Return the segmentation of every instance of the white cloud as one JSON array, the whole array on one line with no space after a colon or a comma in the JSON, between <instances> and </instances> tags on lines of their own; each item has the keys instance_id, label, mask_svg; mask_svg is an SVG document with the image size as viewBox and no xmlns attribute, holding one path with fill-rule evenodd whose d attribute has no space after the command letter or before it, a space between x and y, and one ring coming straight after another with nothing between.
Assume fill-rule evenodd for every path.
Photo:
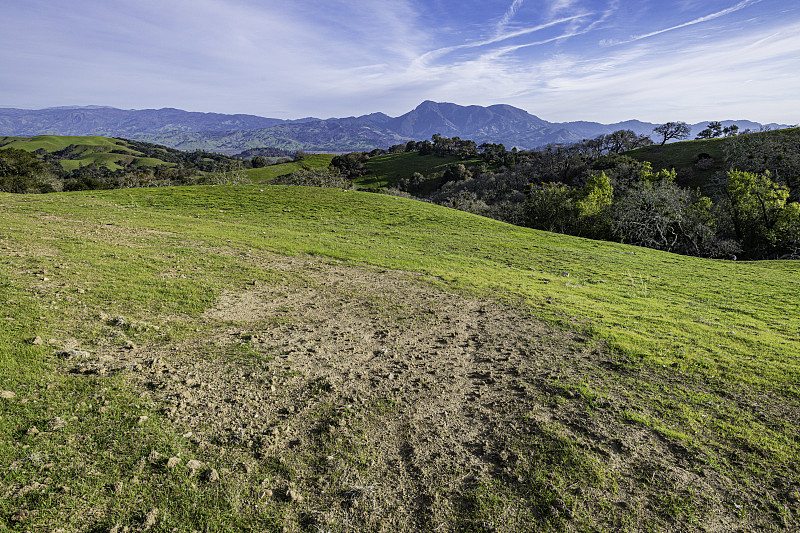
<instances>
[{"instance_id":1,"label":"white cloud","mask_svg":"<svg viewBox=\"0 0 800 533\"><path fill-rule=\"evenodd\" d=\"M734 6L716 12L711 14L696 18L687 22L670 27L661 29L644 34L636 35L625 41L617 41L613 44L623 44L632 42L691 26L709 21L727 15L734 13L749 6L759 2L762 0L743 0Z\"/></svg>"},{"instance_id":2,"label":"white cloud","mask_svg":"<svg viewBox=\"0 0 800 533\"><path fill-rule=\"evenodd\" d=\"M677 14L686 22L674 21L630 39L631 7L615 0L594 3L592 13L573 0L553 0L535 5L518 0L502 2L499 18L456 13L451 21L422 14L420 0L332 0L328 2L262 0L189 0L121 2L78 0L68 3L33 0L9 4L0 19L0 46L13 52L0 55L0 71L11 73L0 87L0 105L44 106L93 103L126 107L176 107L205 111L250 113L289 118L311 115L326 117L381 111L399 115L425 99L474 104L510 103L550 120L592 119L612 122L633 117L651 120L698 120L720 118L721 111L742 109L754 120L772 120L800 106L795 88L800 86L797 8L783 7L782 19L744 25L734 14L761 1L747 0L703 16L685 14L698 7L693 0L684 0ZM670 33L714 20L723 31L700 36L692 32ZM601 38L616 46L596 47ZM730 31L730 20L737 20L736 33ZM799 122L797 115L781 121Z\"/></svg>"},{"instance_id":3,"label":"white cloud","mask_svg":"<svg viewBox=\"0 0 800 533\"><path fill-rule=\"evenodd\" d=\"M497 36L502 35L505 31L506 27L513 19L516 16L517 12L522 5L525 0L514 0L500 21L497 25L495 34Z\"/></svg>"}]
</instances>

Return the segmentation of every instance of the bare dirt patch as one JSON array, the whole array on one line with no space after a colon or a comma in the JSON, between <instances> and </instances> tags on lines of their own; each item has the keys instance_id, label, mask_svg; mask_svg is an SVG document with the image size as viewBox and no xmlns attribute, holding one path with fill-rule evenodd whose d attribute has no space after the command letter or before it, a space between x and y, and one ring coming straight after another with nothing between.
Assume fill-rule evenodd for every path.
<instances>
[{"instance_id":1,"label":"bare dirt patch","mask_svg":"<svg viewBox=\"0 0 800 533\"><path fill-rule=\"evenodd\" d=\"M215 307L202 315L196 337L162 346L128 346L112 353L66 355L73 370L102 373L125 370L143 396L156 402L178 430L222 463L235 457L241 472L221 469L223 480L237 478L242 513L284 512L288 529L362 531L472 530L476 531L579 530L593 527L628 528L637 522L687 524L710 531L730 531L743 521L727 497L731 481L699 465L687 448L642 425L624 422L629 399L616 383L624 369L611 353L579 333L551 328L520 310L495 302L444 293L416 274L344 266L323 260L274 257L262 266L286 274L283 282L224 293Z\"/></svg>"}]
</instances>

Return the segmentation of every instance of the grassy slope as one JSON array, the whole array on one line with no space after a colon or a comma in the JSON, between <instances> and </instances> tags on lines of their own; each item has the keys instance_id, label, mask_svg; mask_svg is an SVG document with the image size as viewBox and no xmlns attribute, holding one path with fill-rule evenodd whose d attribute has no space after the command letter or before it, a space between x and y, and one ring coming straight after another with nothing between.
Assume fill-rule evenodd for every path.
<instances>
[{"instance_id":1,"label":"grassy slope","mask_svg":"<svg viewBox=\"0 0 800 533\"><path fill-rule=\"evenodd\" d=\"M408 153L388 154L375 157L368 161L365 166L369 171L369 175L353 180L357 186L367 189L377 189L395 186L402 178L410 178L416 171L429 178L434 174L442 174L449 165L456 163L464 163L468 166L476 161L463 161L454 156L440 157L433 154L422 156L417 152Z\"/></svg>"},{"instance_id":2,"label":"grassy slope","mask_svg":"<svg viewBox=\"0 0 800 533\"><path fill-rule=\"evenodd\" d=\"M682 186L702 189L707 191L715 174L726 169L724 151L726 144L733 138L716 138L705 140L695 140L672 143L661 146L657 145L640 148L628 152L624 154L640 161L649 161L654 169L675 168L678 172L678 181ZM694 166L698 155L704 153L709 155L714 159L710 168L700 169ZM753 135L785 135L800 132L800 129L790 129L771 132L761 132Z\"/></svg>"},{"instance_id":3,"label":"grassy slope","mask_svg":"<svg viewBox=\"0 0 800 533\"><path fill-rule=\"evenodd\" d=\"M94 163L115 170L122 168L121 164L126 164L133 161L135 167L155 167L160 165L175 166L175 163L168 163L155 158L141 157L141 153L131 148L125 141L101 136L67 136L41 135L29 138L19 137L8 137L0 138L0 148L13 148L25 150L31 152L41 149L51 152L59 151L72 145L76 146L75 158L61 161L62 167L66 170L71 170ZM129 155L123 154L110 153L111 150L125 151Z\"/></svg>"},{"instance_id":4,"label":"grassy slope","mask_svg":"<svg viewBox=\"0 0 800 533\"><path fill-rule=\"evenodd\" d=\"M301 169L304 165L313 168L327 168L335 155L329 154L313 154L300 161L296 161L269 166L255 169L248 169L245 171L248 178L257 183L266 183L279 176L290 174Z\"/></svg>"},{"instance_id":5,"label":"grassy slope","mask_svg":"<svg viewBox=\"0 0 800 533\"><path fill-rule=\"evenodd\" d=\"M84 346L98 335L97 320L81 314L94 309L161 324L161 330L141 332L142 340L189 334L193 318L213 304L217 294L272 275L236 261L239 253L308 254L438 276L443 287L505 299L529 307L539 317L607 342L626 370L617 385L626 391L624 423L641 425L686 448L708 468L734 479L734 492L762 483L786 483L800 474L797 420L783 420L770 413L800 410L800 264L791 262L738 263L707 260L529 230L432 205L386 196L332 190L283 187L187 187L26 196L0 195L0 250L9 260L0 262L0 328L0 364L6 370L0 388L34 400L25 404L1 403L0 449L1 493L16 485L52 477L48 486L69 485L71 492L32 493L24 498L29 508L38 509L43 523L70 523L67 516L75 498L87 497L98 517L111 521L155 507L167 510L166 524L188 530L204 522L244 528L228 495L160 471L147 472L150 485L133 487L120 499L104 489L152 449L189 458L198 453L155 421L139 427L135 420L144 413L157 420L151 409L130 396L118 378L75 378L51 372L51 348L30 345L31 337L74 337ZM45 427L54 414L77 417L75 432L51 432L38 439L24 434L29 426ZM103 224L127 227L135 246L104 240ZM185 278L163 279L157 272L189 263ZM565 384L586 395L603 396L606 390L592 390L590 375L584 383ZM0 504L0 523L11 528L12 500ZM231 252L201 255L187 241ZM780 501L770 503L773 513L798 518ZM77 236L76 227L93 223L100 229ZM91 464L74 464L87 453L93 458Z\"/></svg>"},{"instance_id":6,"label":"grassy slope","mask_svg":"<svg viewBox=\"0 0 800 533\"><path fill-rule=\"evenodd\" d=\"M127 147L118 140L100 136L70 136L40 135L28 138L15 138L15 141L3 146L4 147L21 149L31 152L40 149L44 149L49 152L61 150L71 145L91 147L99 147L110 150L113 149L127 149ZM4 141L0 138L0 143Z\"/></svg>"}]
</instances>

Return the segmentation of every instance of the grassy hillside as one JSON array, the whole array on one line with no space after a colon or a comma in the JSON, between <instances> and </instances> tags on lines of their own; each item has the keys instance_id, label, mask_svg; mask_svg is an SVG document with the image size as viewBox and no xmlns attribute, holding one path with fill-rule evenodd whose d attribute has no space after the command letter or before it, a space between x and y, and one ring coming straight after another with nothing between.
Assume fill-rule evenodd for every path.
<instances>
[{"instance_id":1,"label":"grassy hillside","mask_svg":"<svg viewBox=\"0 0 800 533\"><path fill-rule=\"evenodd\" d=\"M800 528L800 302L800 266L795 262L717 262L530 230L428 204L381 195L311 188L218 186L99 191L32 196L0 194L0 363L5 370L0 382L0 525L11 530L108 530L128 526L167 531L318 530L560 531L789 530Z\"/></svg>"},{"instance_id":2,"label":"grassy hillside","mask_svg":"<svg viewBox=\"0 0 800 533\"><path fill-rule=\"evenodd\" d=\"M681 186L694 188L698 187L707 191L715 174L728 169L725 163L725 147L737 138L730 138L717 138L705 140L695 140L671 143L662 146L656 145L640 148L630 151L625 154L640 161L649 161L654 169L666 169L675 168L678 173L678 181ZM800 128L794 128L749 134L765 137L778 137L800 135ZM702 153L711 157L704 160L698 158Z\"/></svg>"},{"instance_id":3,"label":"grassy hillside","mask_svg":"<svg viewBox=\"0 0 800 533\"><path fill-rule=\"evenodd\" d=\"M0 147L4 147L20 149L32 152L41 149L50 152L61 150L71 145L83 147L95 147L107 150L128 148L123 143L115 139L99 136L70 136L41 135L32 137L0 137Z\"/></svg>"},{"instance_id":4,"label":"grassy hillside","mask_svg":"<svg viewBox=\"0 0 800 533\"><path fill-rule=\"evenodd\" d=\"M295 161L253 169L247 169L245 172L247 177L255 183L267 183L276 177L292 173L301 169L305 166L312 168L327 168L335 155L329 154L312 154L302 159L302 161Z\"/></svg>"},{"instance_id":5,"label":"grassy hillside","mask_svg":"<svg viewBox=\"0 0 800 533\"><path fill-rule=\"evenodd\" d=\"M236 163L233 158L217 154L183 152L163 146L136 141L98 136L67 136L42 135L31 137L0 137L0 149L14 148L36 153L41 158L55 161L68 171L92 164L108 168L113 171L123 168L146 169L162 166L175 167L181 163L207 170L219 163Z\"/></svg>"},{"instance_id":6,"label":"grassy hillside","mask_svg":"<svg viewBox=\"0 0 800 533\"><path fill-rule=\"evenodd\" d=\"M155 167L160 165L175 166L175 163L165 161L152 157L142 157L142 153L136 150L125 140L96 136L64 136L43 135L28 138L10 137L0 137L0 149L7 148L14 148L34 152L38 150L43 150L49 153L70 150L69 156L59 161L65 170L73 170L81 166L87 166L94 163L115 170L132 163L134 167Z\"/></svg>"},{"instance_id":7,"label":"grassy hillside","mask_svg":"<svg viewBox=\"0 0 800 533\"><path fill-rule=\"evenodd\" d=\"M422 156L417 152L406 152L408 153L386 154L372 158L365 165L369 171L369 175L353 180L357 186L368 189L378 189L396 186L399 181L404 178L411 178L416 171L428 178L434 175L443 173L450 164L463 163L467 165L473 164L477 161L464 161L454 156L441 157L431 154Z\"/></svg>"}]
</instances>

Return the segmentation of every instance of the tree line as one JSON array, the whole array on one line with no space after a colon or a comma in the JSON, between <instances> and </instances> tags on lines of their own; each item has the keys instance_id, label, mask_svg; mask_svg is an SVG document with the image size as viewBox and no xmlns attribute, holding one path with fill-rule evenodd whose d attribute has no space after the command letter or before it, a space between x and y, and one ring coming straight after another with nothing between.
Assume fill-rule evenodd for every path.
<instances>
[{"instance_id":1,"label":"tree line","mask_svg":"<svg viewBox=\"0 0 800 533\"><path fill-rule=\"evenodd\" d=\"M445 182L432 193L421 193L430 178L417 174L400 182L398 191L424 200L529 227L579 236L620 242L695 256L731 259L800 258L800 129L744 134L724 128L718 133L729 137L725 149L726 170L717 174L705 192L680 186L675 169L653 169L649 163L638 161L623 154L630 149L655 144L651 139L628 130L622 130L572 144L548 146L540 150L510 152L501 145L481 145L475 154L474 162L451 165L438 179ZM654 131L660 141L686 136L686 131L674 122ZM453 146L439 136L430 145ZM714 122L711 135L718 134ZM703 165L701 156L696 164Z\"/></svg>"},{"instance_id":2,"label":"tree line","mask_svg":"<svg viewBox=\"0 0 800 533\"><path fill-rule=\"evenodd\" d=\"M415 152L421 155L455 156L462 160L429 177L416 173L401 180L392 192L529 227L590 238L609 240L702 257L734 259L800 258L800 128L748 134L713 122L697 138L731 137L724 146L725 168L703 192L678 185L676 169L657 169L624 154L630 150L656 143L648 137L626 129L570 144L552 144L538 150L524 151L494 143L477 144L473 141L434 134L430 140L409 142L367 152L355 152L334 157L328 170L304 170L283 178L282 183L342 187L352 186L351 180L367 173L369 159L386 153ZM174 165L140 169L127 166L114 170L93 163L67 172L58 162L72 157L76 149L69 147L59 152L34 154L15 149L0 149L0 192L35 192L151 186L246 182L243 169L270 163L260 154L245 160L204 152L182 152L137 142L135 150L154 157L175 159ZM653 129L659 142L688 137L688 126L672 121ZM699 153L695 164L699 169L707 160ZM294 153L295 160L305 154Z\"/></svg>"}]
</instances>

